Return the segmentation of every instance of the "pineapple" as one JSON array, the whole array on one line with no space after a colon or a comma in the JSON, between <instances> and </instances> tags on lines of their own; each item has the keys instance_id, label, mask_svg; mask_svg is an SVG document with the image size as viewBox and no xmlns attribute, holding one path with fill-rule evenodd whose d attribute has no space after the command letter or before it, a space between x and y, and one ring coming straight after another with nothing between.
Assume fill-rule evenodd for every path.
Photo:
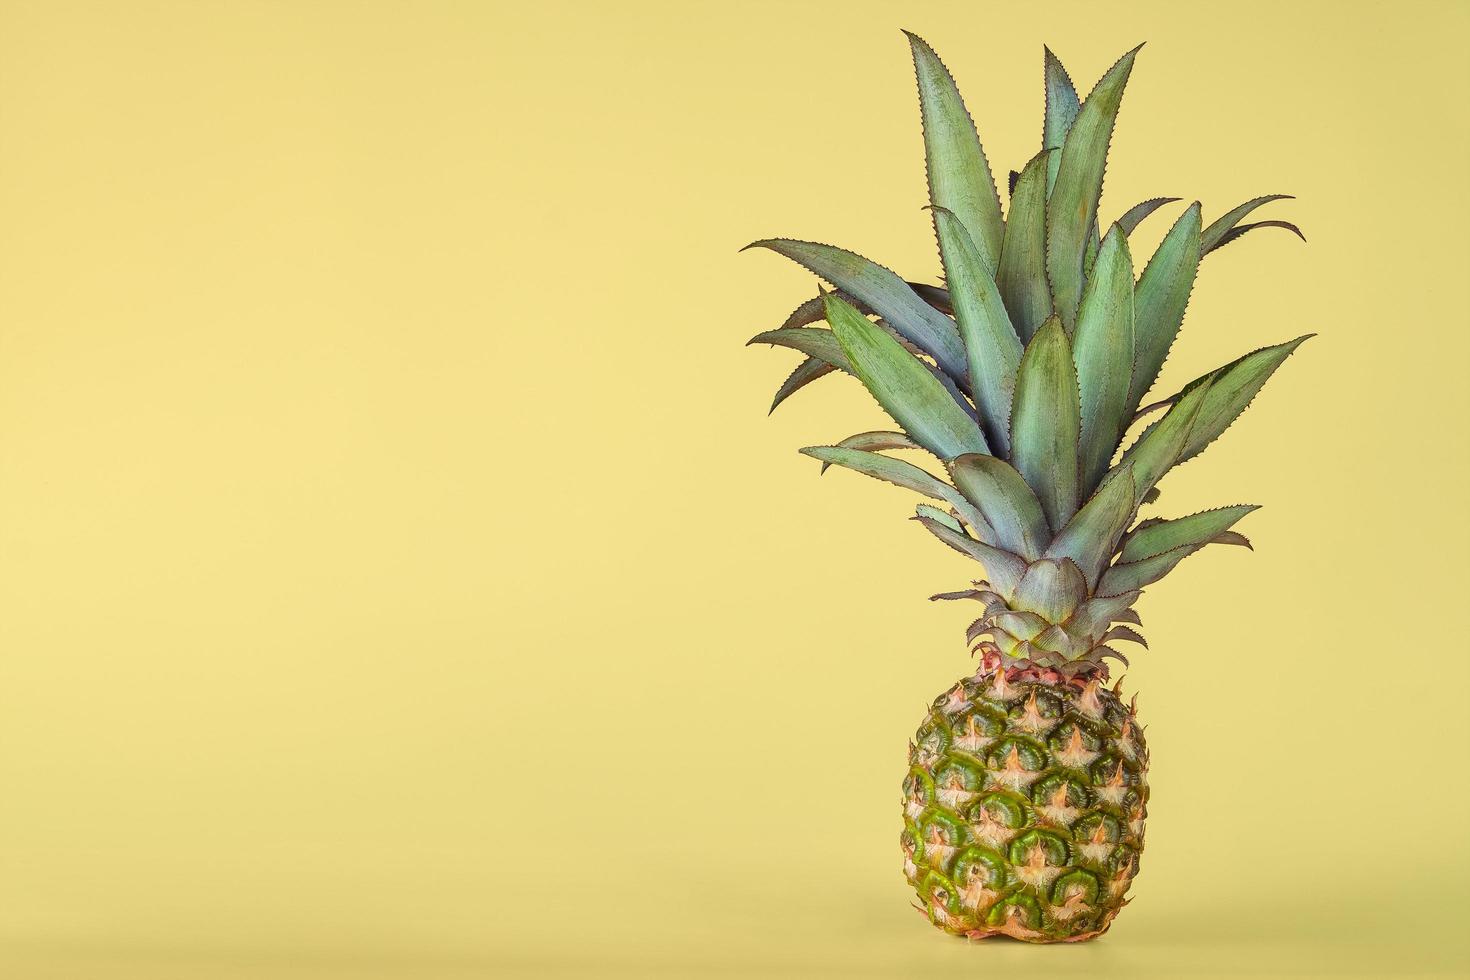
<instances>
[{"instance_id":1,"label":"pineapple","mask_svg":"<svg viewBox=\"0 0 1470 980\"><path fill-rule=\"evenodd\" d=\"M909 34L919 91L932 218L945 286L913 283L854 253L823 244L781 238L753 243L792 259L832 286L797 308L783 326L750 341L792 348L806 357L778 390L772 408L824 375L855 375L898 426L894 431L868 431L803 454L923 494L915 520L945 544L978 562L984 572L970 588L933 597L977 602L981 613L966 634L980 667L935 700L912 742L903 790L903 868L926 918L945 932L976 938L1003 935L1034 942L1081 941L1103 934L1123 905L1143 850L1148 753L1133 706L1107 685L1110 660L1127 665L1118 643L1144 644L1134 606L1142 591L1209 544L1250 545L1233 526L1255 507L1238 504L1175 518L1140 517L1168 470L1198 455L1234 421L1304 337L1256 350L1144 405L1179 329L1201 258L1258 227L1296 228L1283 221L1242 222L1254 209L1286 195L1258 196L1204 226L1198 202L1186 207L1137 277L1128 237L1149 214L1178 198L1145 200L1108 224L1097 213L1107 151L1137 49L1122 56L1082 101L1062 65L1046 50L1043 148L1011 177L1005 215L985 153L953 79L928 43ZM928 455L928 468L889 454L904 449Z\"/></svg>"}]
</instances>

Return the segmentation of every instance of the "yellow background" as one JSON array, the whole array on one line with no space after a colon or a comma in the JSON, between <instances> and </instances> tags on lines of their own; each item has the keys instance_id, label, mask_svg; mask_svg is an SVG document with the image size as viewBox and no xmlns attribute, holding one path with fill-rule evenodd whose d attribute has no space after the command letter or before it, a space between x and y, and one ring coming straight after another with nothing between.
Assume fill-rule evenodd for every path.
<instances>
[{"instance_id":1,"label":"yellow background","mask_svg":"<svg viewBox=\"0 0 1470 980\"><path fill-rule=\"evenodd\" d=\"M1431 976L1467 969L1467 510L1466 3L534 3L46 2L0 6L0 974L18 980L765 976ZM1263 344L1318 330L1221 444L1165 481L1164 514L1248 500L1267 505L1242 525L1259 550L1222 549L1191 560L1141 604L1152 647L1130 673L1155 751L1149 847L1133 905L1101 943L1050 949L948 941L908 909L896 841L905 744L927 701L970 667L961 637L967 611L925 601L974 571L905 520L912 498L795 454L881 422L854 383L828 379L764 417L792 354L740 346L814 291L810 275L742 243L775 234L839 242L918 278L936 277L911 69L900 26L927 35L959 78L999 176L1036 151L1041 122L1041 43L1052 44L1085 90L1122 50L1147 39L1122 109L1103 212L1161 193L1203 199L1207 218L1260 192L1298 193L1261 215L1298 220L1312 242L1263 231L1208 259L1165 388ZM1140 229L1134 253L1146 256L1176 211Z\"/></svg>"}]
</instances>

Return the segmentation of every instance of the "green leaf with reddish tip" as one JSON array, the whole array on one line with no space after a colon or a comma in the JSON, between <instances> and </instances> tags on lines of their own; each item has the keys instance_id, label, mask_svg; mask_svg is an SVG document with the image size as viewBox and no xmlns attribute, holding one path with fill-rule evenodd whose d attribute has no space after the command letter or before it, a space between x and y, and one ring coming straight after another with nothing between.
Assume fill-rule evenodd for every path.
<instances>
[{"instance_id":1,"label":"green leaf with reddish tip","mask_svg":"<svg viewBox=\"0 0 1470 980\"><path fill-rule=\"evenodd\" d=\"M1193 458L1217 438L1241 415L1274 372L1301 344L1314 335L1308 334L1284 343L1256 350L1217 370L1190 383L1170 400L1177 400L1192 392L1212 378L1213 382L1178 462Z\"/></svg>"},{"instance_id":2,"label":"green leaf with reddish tip","mask_svg":"<svg viewBox=\"0 0 1470 980\"><path fill-rule=\"evenodd\" d=\"M1088 595L1088 585L1081 570L1071 560L1044 558L1031 563L1017 587L1014 602L1019 610L1032 612L1044 618L1049 624L1065 623Z\"/></svg>"},{"instance_id":3,"label":"green leaf with reddish tip","mask_svg":"<svg viewBox=\"0 0 1470 980\"><path fill-rule=\"evenodd\" d=\"M1163 578L1184 558L1198 550L1198 546L1182 546L1140 561L1114 565L1104 573L1098 585L1097 593L1104 596L1138 590Z\"/></svg>"},{"instance_id":4,"label":"green leaf with reddish tip","mask_svg":"<svg viewBox=\"0 0 1470 980\"><path fill-rule=\"evenodd\" d=\"M777 390L767 414L772 412L789 397L809 384L835 371L832 365L817 358L807 357L792 372Z\"/></svg>"},{"instance_id":5,"label":"green leaf with reddish tip","mask_svg":"<svg viewBox=\"0 0 1470 980\"><path fill-rule=\"evenodd\" d=\"M916 35L905 31L910 43L918 85L931 204L952 211L968 230L992 275L1001 250L1002 224L1000 204L992 174L975 127L953 79L933 49Z\"/></svg>"},{"instance_id":6,"label":"green leaf with reddish tip","mask_svg":"<svg viewBox=\"0 0 1470 980\"><path fill-rule=\"evenodd\" d=\"M1059 60L1049 48L1044 46L1045 107L1042 145L1044 151L1061 149L1077 117L1080 107L1080 101L1072 80ZM1049 195L1055 183L1060 162L1060 153L1048 157L1046 190Z\"/></svg>"},{"instance_id":7,"label":"green leaf with reddish tip","mask_svg":"<svg viewBox=\"0 0 1470 980\"><path fill-rule=\"evenodd\" d=\"M1099 484L1128 425L1127 402L1133 365L1134 283L1132 262L1124 230L1115 225L1104 240L1094 272L1084 293L1073 343L1073 358L1076 366L1081 412L1080 447L1081 494L1088 494Z\"/></svg>"},{"instance_id":8,"label":"green leaf with reddish tip","mask_svg":"<svg viewBox=\"0 0 1470 980\"><path fill-rule=\"evenodd\" d=\"M1152 489L1169 469L1182 460L1182 455L1212 387L1212 381L1207 377L1201 384L1174 403L1164 417L1144 432L1125 455L1124 462L1132 465L1138 504L1142 504L1142 496Z\"/></svg>"},{"instance_id":9,"label":"green leaf with reddish tip","mask_svg":"<svg viewBox=\"0 0 1470 980\"><path fill-rule=\"evenodd\" d=\"M1055 306L1069 333L1074 326L1084 284L1084 255L1094 227L1109 145L1124 88L1132 68L1137 48L1126 54L1104 75L1082 106L1063 144L1056 180L1047 204L1047 244L1046 267Z\"/></svg>"},{"instance_id":10,"label":"green leaf with reddish tip","mask_svg":"<svg viewBox=\"0 0 1470 980\"><path fill-rule=\"evenodd\" d=\"M931 505L921 503L916 506L916 516L920 518L927 518L943 525L958 533L964 533L964 529L959 520L952 515Z\"/></svg>"},{"instance_id":11,"label":"green leaf with reddish tip","mask_svg":"<svg viewBox=\"0 0 1470 980\"><path fill-rule=\"evenodd\" d=\"M848 437L837 444L837 448L862 450L868 452L877 452L896 449L908 449L923 450L921 446L904 433L887 431L868 431ZM824 473L831 464L824 461L820 471Z\"/></svg>"},{"instance_id":12,"label":"green leaf with reddish tip","mask_svg":"<svg viewBox=\"0 0 1470 980\"><path fill-rule=\"evenodd\" d=\"M1258 505L1237 505L1202 512L1180 518L1160 521L1143 526L1130 535L1121 552L1121 561L1128 562L1143 560L1184 545L1203 545L1226 531L1247 514L1256 509Z\"/></svg>"},{"instance_id":13,"label":"green leaf with reddish tip","mask_svg":"<svg viewBox=\"0 0 1470 980\"><path fill-rule=\"evenodd\" d=\"M747 346L762 344L786 347L819 359L841 370L851 373L851 366L832 332L828 329L812 327L797 328L783 328L758 334L747 342Z\"/></svg>"},{"instance_id":14,"label":"green leaf with reddish tip","mask_svg":"<svg viewBox=\"0 0 1470 980\"><path fill-rule=\"evenodd\" d=\"M1304 242L1307 240L1299 227L1292 223L1279 220L1267 220L1238 226L1232 229L1221 238L1212 251L1232 242L1252 230L1259 228L1271 227L1284 229L1292 232Z\"/></svg>"},{"instance_id":15,"label":"green leaf with reddish tip","mask_svg":"<svg viewBox=\"0 0 1470 980\"><path fill-rule=\"evenodd\" d=\"M1025 165L1012 195L1006 222L1000 261L996 274L996 282L1016 332L1022 342L1028 342L1040 325L1052 311L1051 295L1045 272L1046 169L1048 158L1059 159L1059 151L1043 151Z\"/></svg>"},{"instance_id":16,"label":"green leaf with reddish tip","mask_svg":"<svg viewBox=\"0 0 1470 980\"><path fill-rule=\"evenodd\" d=\"M961 336L967 351L971 387L988 443L1003 455L1009 452L1008 418L1022 348L989 268L960 219L950 211L935 207L934 218L938 232L945 274Z\"/></svg>"},{"instance_id":17,"label":"green leaf with reddish tip","mask_svg":"<svg viewBox=\"0 0 1470 980\"><path fill-rule=\"evenodd\" d=\"M1201 255L1205 254L1222 244L1225 237L1243 218L1261 206L1276 200L1293 199L1292 195L1274 194L1254 198L1245 202L1221 216L1204 229L1201 235Z\"/></svg>"},{"instance_id":18,"label":"green leaf with reddish tip","mask_svg":"<svg viewBox=\"0 0 1470 980\"><path fill-rule=\"evenodd\" d=\"M1055 538L1046 551L1048 558L1069 559L1079 567L1090 587L1096 584L1136 510L1137 498L1131 463L1124 463L1105 478L1099 488Z\"/></svg>"},{"instance_id":19,"label":"green leaf with reddish tip","mask_svg":"<svg viewBox=\"0 0 1470 980\"><path fill-rule=\"evenodd\" d=\"M984 566L988 581L1002 595L1011 595L1026 569L1026 562L1015 554L986 544L968 536L954 531L943 523L921 516L918 521L953 549L978 561Z\"/></svg>"},{"instance_id":20,"label":"green leaf with reddish tip","mask_svg":"<svg viewBox=\"0 0 1470 980\"><path fill-rule=\"evenodd\" d=\"M981 511L992 530L996 545L1033 560L1042 553L1050 537L1044 515L1035 494L1016 470L1009 464L993 456L972 454L959 457L949 465L950 474L956 488Z\"/></svg>"},{"instance_id":21,"label":"green leaf with reddish tip","mask_svg":"<svg viewBox=\"0 0 1470 980\"><path fill-rule=\"evenodd\" d=\"M967 372L966 355L954 322L921 299L907 283L891 271L857 254L825 244L785 239L757 241L746 248L767 248L796 262L851 296L882 317L901 335L935 358L940 367L954 378L963 379Z\"/></svg>"},{"instance_id":22,"label":"green leaf with reddish tip","mask_svg":"<svg viewBox=\"0 0 1470 980\"><path fill-rule=\"evenodd\" d=\"M1078 502L1078 447L1080 416L1077 376L1068 339L1057 316L1052 316L1043 324L1024 352L1018 373L1011 423L1012 463L1036 494L1051 529L1062 528L1076 511Z\"/></svg>"},{"instance_id":23,"label":"green leaf with reddish tip","mask_svg":"<svg viewBox=\"0 0 1470 980\"><path fill-rule=\"evenodd\" d=\"M1182 199L1171 197L1160 197L1141 202L1128 210L1115 222L1122 227L1125 234L1131 234L1145 218L1164 205Z\"/></svg>"},{"instance_id":24,"label":"green leaf with reddish tip","mask_svg":"<svg viewBox=\"0 0 1470 980\"><path fill-rule=\"evenodd\" d=\"M1127 412L1130 418L1156 379L1181 325L1195 278L1200 257L1200 209L1197 201L1179 218L1155 251L1138 282L1135 291L1135 360Z\"/></svg>"},{"instance_id":25,"label":"green leaf with reddish tip","mask_svg":"<svg viewBox=\"0 0 1470 980\"><path fill-rule=\"evenodd\" d=\"M824 473L827 465L837 465L876 479L893 484L948 503L958 511L963 519L980 534L990 534L984 515L956 489L919 467L907 462L864 450L832 446L816 446L801 448L800 453L822 461Z\"/></svg>"},{"instance_id":26,"label":"green leaf with reddish tip","mask_svg":"<svg viewBox=\"0 0 1470 980\"><path fill-rule=\"evenodd\" d=\"M827 319L853 370L879 403L913 439L946 461L967 453L989 453L989 448L977 423L961 407L923 362L903 348L897 340L845 302L830 296L827 300Z\"/></svg>"}]
</instances>

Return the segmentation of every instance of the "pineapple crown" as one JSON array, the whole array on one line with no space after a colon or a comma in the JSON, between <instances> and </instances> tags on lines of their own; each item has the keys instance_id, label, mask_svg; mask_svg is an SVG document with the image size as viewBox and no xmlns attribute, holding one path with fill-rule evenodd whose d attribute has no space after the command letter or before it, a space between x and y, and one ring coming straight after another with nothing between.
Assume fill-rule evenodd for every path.
<instances>
[{"instance_id":1,"label":"pineapple crown","mask_svg":"<svg viewBox=\"0 0 1470 980\"><path fill-rule=\"evenodd\" d=\"M790 258L835 287L800 305L780 328L751 338L807 355L777 391L771 409L815 380L835 372L855 375L903 431L865 431L833 445L802 448L808 456L916 491L949 507L919 504L915 519L944 543L983 564L986 576L972 589L933 597L977 599L986 609L967 634L988 658L1038 664L1072 674L1097 670L1108 656L1127 662L1110 641L1143 642L1132 606L1144 587L1163 578L1185 557L1212 543L1250 545L1232 526L1255 506L1230 506L1173 519L1137 519L1169 469L1199 454L1242 413L1275 370L1309 335L1254 351L1144 406L1180 327L1201 257L1259 227L1299 228L1282 221L1241 222L1258 207L1289 195L1254 197L1203 227L1198 201L1183 211L1136 280L1128 237L1148 215L1178 198L1155 198L1133 206L1103 231L1098 208L1110 138L1138 48L1122 56L1082 101L1060 61L1046 48L1043 149L1010 177L1009 209L1004 216L985 153L953 78L928 43L908 33L917 75L932 216L945 286L913 283L853 252L814 242L776 238L752 243ZM906 449L928 452L943 466L948 480L885 452ZM1162 411L1118 457L1130 427Z\"/></svg>"}]
</instances>

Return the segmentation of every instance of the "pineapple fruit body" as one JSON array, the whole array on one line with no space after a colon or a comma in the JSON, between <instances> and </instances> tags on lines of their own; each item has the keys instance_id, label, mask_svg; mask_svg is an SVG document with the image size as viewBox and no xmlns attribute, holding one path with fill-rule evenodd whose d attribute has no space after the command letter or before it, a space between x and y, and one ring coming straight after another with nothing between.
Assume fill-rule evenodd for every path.
<instances>
[{"instance_id":1,"label":"pineapple fruit body","mask_svg":"<svg viewBox=\"0 0 1470 980\"><path fill-rule=\"evenodd\" d=\"M1048 668L1007 666L994 661L935 700L910 747L910 770L904 782L903 869L926 917L944 932L978 939L998 935L1033 942L1084 941L1104 932L1123 905L1142 852L1147 798L1147 750L1133 707L1102 685L1100 676L1068 678Z\"/></svg>"}]
</instances>

